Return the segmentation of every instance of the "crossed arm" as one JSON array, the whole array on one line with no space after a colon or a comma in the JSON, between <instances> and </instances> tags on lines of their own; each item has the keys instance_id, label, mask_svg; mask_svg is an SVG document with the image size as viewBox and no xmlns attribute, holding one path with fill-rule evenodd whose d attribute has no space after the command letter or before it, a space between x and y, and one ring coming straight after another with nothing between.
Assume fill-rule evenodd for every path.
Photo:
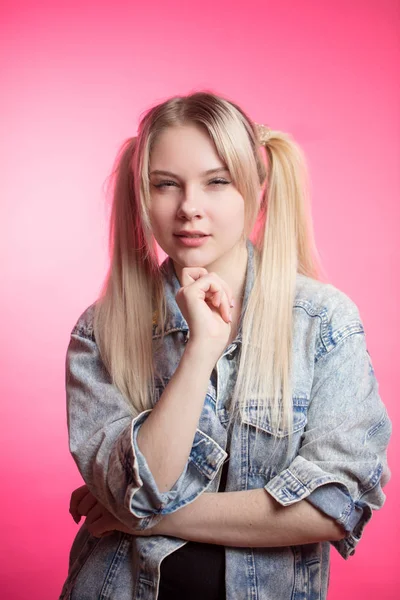
<instances>
[{"instance_id":1,"label":"crossed arm","mask_svg":"<svg viewBox=\"0 0 400 600\"><path fill-rule=\"evenodd\" d=\"M134 522L132 506L125 506L128 490L120 482L124 480L121 457L128 457L133 464L132 437L124 402L108 380L100 376L98 351L93 341L76 334L71 343L67 388L69 401L70 446L85 481L94 481L94 464L97 478L92 488L97 497L104 499L103 507L84 485L72 494L71 513L77 521L84 515L89 532L99 537L115 530L121 530L136 536L149 535L165 535L187 540L241 547L274 547L346 539L346 532L352 531L361 511L361 526L340 553L345 557L351 555L372 510L382 507L385 498L382 489L390 476L385 455L391 429L391 425L377 389L377 385L363 335L349 335L326 357L320 360L321 365L315 376L315 389L308 411L308 427L302 444L301 455L297 456L288 470L278 476L293 495L304 497L287 506L280 505L265 488L245 491L200 494L194 501L165 516L152 528L127 529L127 523ZM182 435L177 435L174 429L161 427L162 422L174 423L186 417L185 424L196 425L204 398L204 372L190 368L190 353L186 349L188 361L182 361L159 401L140 429L142 436L137 440L144 456L153 458L150 466L159 491L168 493L185 463L193 438L189 427L181 427ZM184 411L178 398L186 398L179 388L188 388L186 378L193 373L198 381L196 397L191 396L191 410ZM151 422L160 426L153 429L175 434L171 438L146 434ZM88 373L92 372L93 360L96 367L96 383L88 394ZM124 522L119 521L106 509L113 506ZM98 460L98 455L110 451L111 461ZM112 422L108 422L111 402L115 408ZM136 474L131 489L137 488L139 480ZM346 531L338 523L339 518L346 521ZM180 417L169 418L169 408ZM279 490L283 483L279 480L274 487ZM98 428L97 422L105 422L103 429ZM340 380L331 376L340 371ZM199 411L193 416L194 403ZM91 412L96 418L86 419ZM307 500L304 495L313 491ZM333 484L328 491L325 484Z\"/></svg>"},{"instance_id":2,"label":"crossed arm","mask_svg":"<svg viewBox=\"0 0 400 600\"><path fill-rule=\"evenodd\" d=\"M204 493L190 504L171 514L167 515L153 528L142 531L130 530L103 507L94 497L85 485L72 492L70 510L75 521L79 522L81 516L86 516L85 524L94 536L101 537L115 530L141 536L158 535L172 536L191 541L238 547L272 547L304 544L328 540L332 541L344 538L346 533L337 522L320 511L305 500L284 508L264 489L234 492L212 493Z\"/></svg>"}]
</instances>

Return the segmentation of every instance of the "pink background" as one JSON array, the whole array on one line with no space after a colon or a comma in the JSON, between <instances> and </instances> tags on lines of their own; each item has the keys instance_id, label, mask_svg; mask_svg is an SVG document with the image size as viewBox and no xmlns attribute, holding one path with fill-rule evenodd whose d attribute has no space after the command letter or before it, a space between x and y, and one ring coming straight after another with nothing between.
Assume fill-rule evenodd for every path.
<instances>
[{"instance_id":1,"label":"pink background","mask_svg":"<svg viewBox=\"0 0 400 600\"><path fill-rule=\"evenodd\" d=\"M399 2L395 0L338 0L334 2L246 0L241 6L227 1L124 2L8 0L3 11L0 38L2 60L0 216L2 308L1 378L2 417L0 421L3 490L0 498L2 525L0 597L5 600L48 600L57 598L65 577L70 546L77 528L68 512L70 492L82 482L68 450L64 387L64 359L71 329L80 313L95 299L107 269L107 215L103 187L120 143L136 131L139 115L152 104L173 95L207 87L240 103L253 119L293 134L303 147L308 158L312 184L313 210L317 241L330 281L349 295L360 308L382 395L396 428L389 454L393 474L384 510L375 514L354 557L345 563L333 549L330 599L394 599L399 581L399 480L395 461L399 450L397 393L398 389L398 298L400 163L399 92Z\"/></svg>"}]
</instances>

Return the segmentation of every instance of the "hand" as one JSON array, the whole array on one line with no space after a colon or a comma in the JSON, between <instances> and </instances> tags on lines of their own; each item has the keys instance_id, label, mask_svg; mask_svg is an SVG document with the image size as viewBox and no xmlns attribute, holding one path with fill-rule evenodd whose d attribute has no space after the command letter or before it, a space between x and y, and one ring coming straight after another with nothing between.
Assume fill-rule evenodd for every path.
<instances>
[{"instance_id":1,"label":"hand","mask_svg":"<svg viewBox=\"0 0 400 600\"><path fill-rule=\"evenodd\" d=\"M226 346L231 330L231 318L232 294L228 285L215 273L209 273L206 269L199 267L186 267L182 269L181 282L182 286L176 295L176 301L189 326L191 344L199 342L211 344L213 349L219 354Z\"/></svg>"},{"instance_id":2,"label":"hand","mask_svg":"<svg viewBox=\"0 0 400 600\"><path fill-rule=\"evenodd\" d=\"M73 491L71 495L69 511L73 518L76 523L80 523L81 516L87 515L97 502L97 499L92 495L87 486L88 485L83 485Z\"/></svg>"},{"instance_id":3,"label":"hand","mask_svg":"<svg viewBox=\"0 0 400 600\"><path fill-rule=\"evenodd\" d=\"M147 536L154 535L153 530L149 529L137 531L127 527L115 517L95 498L86 485L83 485L75 490L71 495L69 511L76 523L80 522L81 516L86 516L85 525L90 533L95 537L104 537L111 534L116 530L131 534L132 535Z\"/></svg>"}]
</instances>

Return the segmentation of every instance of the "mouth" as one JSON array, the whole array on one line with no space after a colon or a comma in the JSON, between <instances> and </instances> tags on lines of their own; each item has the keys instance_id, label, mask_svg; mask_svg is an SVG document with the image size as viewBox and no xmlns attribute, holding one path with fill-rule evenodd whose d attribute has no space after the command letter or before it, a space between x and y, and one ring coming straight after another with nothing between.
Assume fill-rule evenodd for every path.
<instances>
[{"instance_id":1,"label":"mouth","mask_svg":"<svg viewBox=\"0 0 400 600\"><path fill-rule=\"evenodd\" d=\"M205 244L207 240L210 236L209 234L205 234L201 232L183 232L176 234L173 235L181 245L191 248L195 248Z\"/></svg>"},{"instance_id":2,"label":"mouth","mask_svg":"<svg viewBox=\"0 0 400 600\"><path fill-rule=\"evenodd\" d=\"M205 237L209 237L208 236L207 234L174 234L178 237L181 237L193 239Z\"/></svg>"},{"instance_id":3,"label":"mouth","mask_svg":"<svg viewBox=\"0 0 400 600\"><path fill-rule=\"evenodd\" d=\"M191 238L195 238L208 237L209 234L206 234L202 232L198 231L193 231L191 232L187 231L184 231L174 234L175 236L180 237Z\"/></svg>"}]
</instances>

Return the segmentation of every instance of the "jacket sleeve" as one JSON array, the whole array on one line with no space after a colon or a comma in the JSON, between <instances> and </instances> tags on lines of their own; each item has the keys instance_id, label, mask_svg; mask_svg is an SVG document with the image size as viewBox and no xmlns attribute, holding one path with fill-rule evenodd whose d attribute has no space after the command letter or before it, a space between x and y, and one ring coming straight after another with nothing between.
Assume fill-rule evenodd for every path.
<instances>
[{"instance_id":1,"label":"jacket sleeve","mask_svg":"<svg viewBox=\"0 0 400 600\"><path fill-rule=\"evenodd\" d=\"M101 358L91 327L82 322L82 317L72 331L66 357L66 382L67 416L70 451L86 484L98 501L127 526L133 529L144 529L153 527L164 515L177 509L190 502L207 489L216 475L227 454L216 442L199 430L196 431L190 455L183 472L171 490L160 494L143 456L136 445L137 430L152 410L144 411L134 417L128 401L113 384Z\"/></svg>"},{"instance_id":2,"label":"jacket sleeve","mask_svg":"<svg viewBox=\"0 0 400 600\"><path fill-rule=\"evenodd\" d=\"M372 511L381 508L386 498L382 490L390 477L386 453L391 431L391 423L378 392L378 385L367 348L363 327L357 312L356 320L335 330L330 322L325 331L321 330L321 342L316 355L312 388L306 427L298 454L287 468L271 480L264 488L283 506L305 499L338 522L346 531L345 539L331 542L341 555L346 559L354 553L365 526L372 516Z\"/></svg>"}]
</instances>

